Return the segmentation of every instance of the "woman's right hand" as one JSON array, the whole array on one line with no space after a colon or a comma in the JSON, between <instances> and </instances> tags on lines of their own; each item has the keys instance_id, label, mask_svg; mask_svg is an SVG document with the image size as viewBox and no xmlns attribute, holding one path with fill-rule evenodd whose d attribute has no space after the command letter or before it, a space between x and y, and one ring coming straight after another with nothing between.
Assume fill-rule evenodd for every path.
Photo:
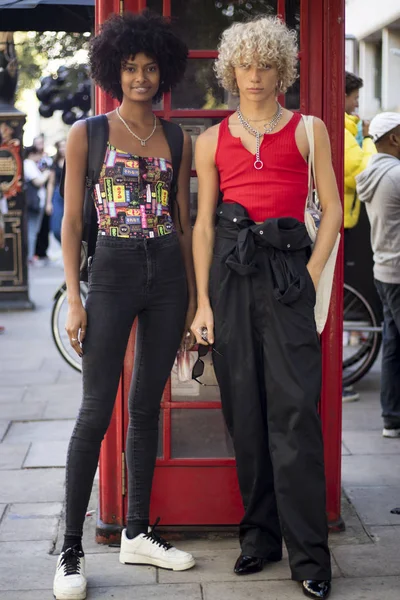
<instances>
[{"instance_id":1,"label":"woman's right hand","mask_svg":"<svg viewBox=\"0 0 400 600\"><path fill-rule=\"evenodd\" d=\"M83 304L81 302L74 304L70 304L68 310L66 326L65 328L69 337L70 344L80 357L83 355L82 344L85 338L87 326L87 314Z\"/></svg>"},{"instance_id":2,"label":"woman's right hand","mask_svg":"<svg viewBox=\"0 0 400 600\"><path fill-rule=\"evenodd\" d=\"M214 323L213 312L209 303L206 305L198 307L194 320L191 327L191 330L196 338L196 343L204 345L214 344ZM205 327L207 331L207 339L203 338L201 332Z\"/></svg>"}]
</instances>

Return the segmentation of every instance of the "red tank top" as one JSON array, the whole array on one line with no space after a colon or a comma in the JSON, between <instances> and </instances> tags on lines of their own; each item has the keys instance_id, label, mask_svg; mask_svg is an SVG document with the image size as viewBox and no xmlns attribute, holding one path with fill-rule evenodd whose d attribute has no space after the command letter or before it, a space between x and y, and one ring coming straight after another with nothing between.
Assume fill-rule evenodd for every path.
<instances>
[{"instance_id":1,"label":"red tank top","mask_svg":"<svg viewBox=\"0 0 400 600\"><path fill-rule=\"evenodd\" d=\"M264 135L260 149L260 157L264 164L262 170L256 170L254 166L255 156L244 147L240 139L233 136L230 131L227 118L221 122L215 160L220 179L220 188L223 193L223 202L237 202L246 208L251 219L259 223L269 218L292 217L304 223L304 212L308 189L308 167L296 144L295 132L302 115L295 112L289 122L279 132Z\"/></svg>"}]
</instances>

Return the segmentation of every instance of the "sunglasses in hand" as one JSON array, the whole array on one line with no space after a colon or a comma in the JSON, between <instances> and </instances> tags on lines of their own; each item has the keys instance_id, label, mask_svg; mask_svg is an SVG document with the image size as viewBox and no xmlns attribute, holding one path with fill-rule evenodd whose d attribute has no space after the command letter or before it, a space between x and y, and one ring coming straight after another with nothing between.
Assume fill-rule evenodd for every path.
<instances>
[{"instance_id":1,"label":"sunglasses in hand","mask_svg":"<svg viewBox=\"0 0 400 600\"><path fill-rule=\"evenodd\" d=\"M198 358L193 367L192 372L192 379L198 383L203 386L207 386L208 385L198 380L204 373L205 365L203 359L207 354L209 352L210 346L199 344L198 347ZM220 356L223 356L213 347L211 347L212 351L213 351Z\"/></svg>"}]
</instances>

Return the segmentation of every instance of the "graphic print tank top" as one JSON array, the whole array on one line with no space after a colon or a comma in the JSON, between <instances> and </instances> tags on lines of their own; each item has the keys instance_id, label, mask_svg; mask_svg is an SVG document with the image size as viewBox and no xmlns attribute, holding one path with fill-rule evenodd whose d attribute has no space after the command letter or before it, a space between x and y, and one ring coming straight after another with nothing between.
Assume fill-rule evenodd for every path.
<instances>
[{"instance_id":1,"label":"graphic print tank top","mask_svg":"<svg viewBox=\"0 0 400 600\"><path fill-rule=\"evenodd\" d=\"M162 158L142 157L133 155L118 149L108 143L104 162L100 175L98 183L95 187L94 196L98 218L99 234L123 238L154 238L171 233L175 230L169 207L169 196L172 179L172 165L170 161Z\"/></svg>"}]
</instances>

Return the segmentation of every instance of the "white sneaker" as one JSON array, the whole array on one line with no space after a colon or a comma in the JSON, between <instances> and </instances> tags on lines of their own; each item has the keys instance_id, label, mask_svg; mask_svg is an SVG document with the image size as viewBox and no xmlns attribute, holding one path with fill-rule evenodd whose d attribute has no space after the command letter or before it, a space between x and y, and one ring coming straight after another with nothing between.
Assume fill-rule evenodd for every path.
<instances>
[{"instance_id":1,"label":"white sneaker","mask_svg":"<svg viewBox=\"0 0 400 600\"><path fill-rule=\"evenodd\" d=\"M400 428L386 428L385 426L382 433L383 437L390 438L400 438Z\"/></svg>"},{"instance_id":2,"label":"white sneaker","mask_svg":"<svg viewBox=\"0 0 400 600\"><path fill-rule=\"evenodd\" d=\"M75 547L68 549L59 556L53 586L53 594L57 600L85 600L87 583L85 575L85 560L83 552Z\"/></svg>"},{"instance_id":3,"label":"white sneaker","mask_svg":"<svg viewBox=\"0 0 400 600\"><path fill-rule=\"evenodd\" d=\"M178 550L159 536L155 534L153 529L149 534L141 534L132 539L128 539L124 528L121 537L121 546L119 559L122 564L143 564L176 571L181 571L189 569L193 567L195 563L193 556L191 554Z\"/></svg>"}]
</instances>

